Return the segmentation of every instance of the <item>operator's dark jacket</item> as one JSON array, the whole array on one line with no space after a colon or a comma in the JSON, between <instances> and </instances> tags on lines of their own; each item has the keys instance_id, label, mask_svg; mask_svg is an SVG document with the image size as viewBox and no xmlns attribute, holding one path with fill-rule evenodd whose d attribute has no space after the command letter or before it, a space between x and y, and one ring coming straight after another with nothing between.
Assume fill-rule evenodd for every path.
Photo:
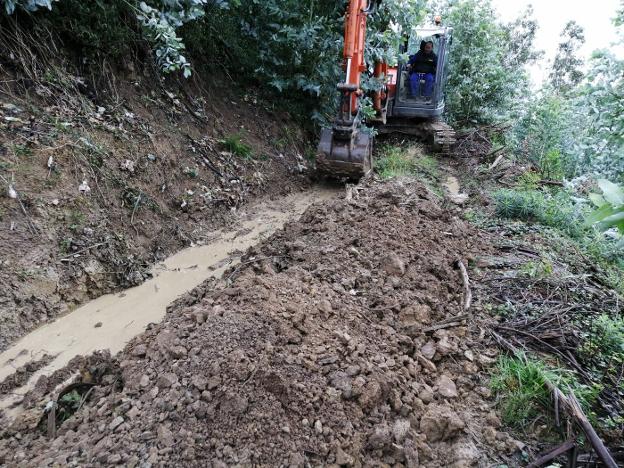
<instances>
[{"instance_id":1,"label":"operator's dark jacket","mask_svg":"<svg viewBox=\"0 0 624 468\"><path fill-rule=\"evenodd\" d=\"M426 73L435 74L437 67L437 55L432 52L428 54L421 50L415 54L410 57L409 64L412 65L411 71L414 73Z\"/></svg>"}]
</instances>

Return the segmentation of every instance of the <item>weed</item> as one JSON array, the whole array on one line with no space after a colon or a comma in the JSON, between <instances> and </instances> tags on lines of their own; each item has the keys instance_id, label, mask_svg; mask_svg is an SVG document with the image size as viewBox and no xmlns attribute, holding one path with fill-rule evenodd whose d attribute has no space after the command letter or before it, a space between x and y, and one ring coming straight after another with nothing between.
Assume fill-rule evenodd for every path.
<instances>
[{"instance_id":1,"label":"weed","mask_svg":"<svg viewBox=\"0 0 624 468\"><path fill-rule=\"evenodd\" d=\"M552 276L554 269L552 263L548 261L543 260L536 262L530 261L522 265L520 270L522 274L530 278L546 278Z\"/></svg>"},{"instance_id":2,"label":"weed","mask_svg":"<svg viewBox=\"0 0 624 468\"><path fill-rule=\"evenodd\" d=\"M13 153L14 153L16 157L19 157L24 158L32 156L33 153L31 148L25 145L20 144L16 144L12 146Z\"/></svg>"},{"instance_id":3,"label":"weed","mask_svg":"<svg viewBox=\"0 0 624 468\"><path fill-rule=\"evenodd\" d=\"M564 177L563 160L560 150L554 149L547 152L540 158L539 163L540 171L542 178L552 180L562 180Z\"/></svg>"},{"instance_id":4,"label":"weed","mask_svg":"<svg viewBox=\"0 0 624 468\"><path fill-rule=\"evenodd\" d=\"M185 167L183 171L184 174L192 178L196 178L199 176L199 172L198 168L193 168Z\"/></svg>"},{"instance_id":5,"label":"weed","mask_svg":"<svg viewBox=\"0 0 624 468\"><path fill-rule=\"evenodd\" d=\"M519 178L517 182L520 189L526 191L530 191L537 190L539 186L539 183L541 179L540 175L536 173L531 171L524 172Z\"/></svg>"},{"instance_id":6,"label":"weed","mask_svg":"<svg viewBox=\"0 0 624 468\"><path fill-rule=\"evenodd\" d=\"M67 214L66 219L69 225L69 229L75 232L79 230L86 222L86 218L85 214L75 209L73 209Z\"/></svg>"},{"instance_id":7,"label":"weed","mask_svg":"<svg viewBox=\"0 0 624 468\"><path fill-rule=\"evenodd\" d=\"M589 326L590 332L586 333L583 345L580 350L581 354L591 361L604 372L615 375L624 363L624 318L612 318L605 314L592 321L594 322Z\"/></svg>"},{"instance_id":8,"label":"weed","mask_svg":"<svg viewBox=\"0 0 624 468\"><path fill-rule=\"evenodd\" d=\"M503 419L505 423L515 427L521 428L532 422L546 411L552 408L551 393L546 384L547 381L562 389L571 389L583 407L587 412L598 395L599 388L591 388L580 384L571 371L551 368L539 360L530 359L521 354L514 357L504 356L499 358L490 382L491 387L498 397Z\"/></svg>"},{"instance_id":9,"label":"weed","mask_svg":"<svg viewBox=\"0 0 624 468\"><path fill-rule=\"evenodd\" d=\"M73 239L69 237L61 240L59 244L60 251L62 254L66 254L70 252L73 240Z\"/></svg>"},{"instance_id":10,"label":"weed","mask_svg":"<svg viewBox=\"0 0 624 468\"><path fill-rule=\"evenodd\" d=\"M226 150L239 157L246 159L253 159L253 151L251 146L243 142L240 134L235 134L227 137L220 142Z\"/></svg>"},{"instance_id":11,"label":"weed","mask_svg":"<svg viewBox=\"0 0 624 468\"><path fill-rule=\"evenodd\" d=\"M385 179L402 176L413 175L421 175L429 181L439 179L439 174L438 163L436 159L428 155L417 156L410 154L410 152L403 148L395 146L387 145L381 149L381 153L375 162L376 169L380 176Z\"/></svg>"},{"instance_id":12,"label":"weed","mask_svg":"<svg viewBox=\"0 0 624 468\"><path fill-rule=\"evenodd\" d=\"M393 146L387 146L382 149L382 156L376 160L376 170L383 179L386 179L414 174L416 166L413 158L412 158L401 148Z\"/></svg>"},{"instance_id":13,"label":"weed","mask_svg":"<svg viewBox=\"0 0 624 468\"><path fill-rule=\"evenodd\" d=\"M577 238L581 237L586 231L581 220L581 215L571 202L568 195L562 192L552 196L539 191L501 190L494 194L496 205L496 213L499 217L534 222L559 229L571 236Z\"/></svg>"}]
</instances>

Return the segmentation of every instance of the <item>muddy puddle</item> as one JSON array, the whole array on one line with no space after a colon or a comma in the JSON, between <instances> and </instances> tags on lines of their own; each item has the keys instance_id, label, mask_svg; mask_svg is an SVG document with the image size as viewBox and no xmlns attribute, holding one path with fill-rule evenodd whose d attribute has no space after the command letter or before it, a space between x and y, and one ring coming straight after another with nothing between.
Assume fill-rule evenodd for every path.
<instances>
[{"instance_id":1,"label":"muddy puddle","mask_svg":"<svg viewBox=\"0 0 624 468\"><path fill-rule=\"evenodd\" d=\"M207 245L191 247L179 252L153 268L153 278L139 286L120 293L106 295L86 304L25 336L0 355L0 383L14 373L16 369L47 354L55 358L32 375L27 384L8 395L0 396L0 410L6 411L11 417L20 411L15 405L41 375L48 375L64 366L75 356L89 354L97 350L109 349L113 355L122 350L131 339L144 331L149 324L161 321L165 315L166 307L178 297L191 290L210 277L218 277L229 267L237 263L241 252L264 239L283 226L286 221L300 215L313 203L329 199L339 193L338 188L321 187L291 195L275 201L264 201L240 211L234 229L216 233L214 240Z\"/></svg>"}]
</instances>

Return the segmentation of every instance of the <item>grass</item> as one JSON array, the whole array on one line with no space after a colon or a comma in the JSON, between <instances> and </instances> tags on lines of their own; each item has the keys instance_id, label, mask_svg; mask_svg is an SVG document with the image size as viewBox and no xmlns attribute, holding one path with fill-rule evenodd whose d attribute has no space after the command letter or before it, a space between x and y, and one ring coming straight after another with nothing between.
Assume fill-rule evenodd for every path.
<instances>
[{"instance_id":1,"label":"grass","mask_svg":"<svg viewBox=\"0 0 624 468\"><path fill-rule=\"evenodd\" d=\"M596 399L599 389L588 387L579 383L571 371L553 368L536 359L530 359L523 355L518 355L514 357L504 356L499 358L491 378L490 386L497 396L503 420L508 425L521 429L532 423L537 419L552 412L553 404L550 391L546 385L547 381L556 386L566 393L571 390L579 401L587 414L592 415L590 411L591 406Z\"/></svg>"},{"instance_id":2,"label":"grass","mask_svg":"<svg viewBox=\"0 0 624 468\"><path fill-rule=\"evenodd\" d=\"M227 137L220 142L226 150L230 152L235 155L244 159L253 159L253 150L251 146L243 142L240 134L234 134Z\"/></svg>"},{"instance_id":3,"label":"grass","mask_svg":"<svg viewBox=\"0 0 624 468\"><path fill-rule=\"evenodd\" d=\"M534 222L547 226L557 228L574 238L579 238L589 230L585 227L582 214L574 205L569 196L562 191L554 195L535 190L517 190L505 189L493 193L496 204L496 213L500 218L513 219Z\"/></svg>"},{"instance_id":4,"label":"grass","mask_svg":"<svg viewBox=\"0 0 624 468\"><path fill-rule=\"evenodd\" d=\"M397 146L387 145L381 148L380 153L375 162L375 169L383 179L387 179L404 176L422 176L427 182L437 182L439 178L439 171L438 162L435 158L426 155L422 155L415 156L405 149Z\"/></svg>"}]
</instances>

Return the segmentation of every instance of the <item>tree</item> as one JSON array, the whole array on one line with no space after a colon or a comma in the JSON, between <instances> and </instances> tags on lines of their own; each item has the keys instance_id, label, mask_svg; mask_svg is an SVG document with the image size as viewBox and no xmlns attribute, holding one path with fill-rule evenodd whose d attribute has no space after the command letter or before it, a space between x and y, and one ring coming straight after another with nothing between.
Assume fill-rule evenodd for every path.
<instances>
[{"instance_id":1,"label":"tree","mask_svg":"<svg viewBox=\"0 0 624 468\"><path fill-rule=\"evenodd\" d=\"M552 64L549 76L550 83L556 92L563 94L569 93L574 88L581 82L584 76L582 69L584 63L583 59L579 58L578 52L585 42L584 29L574 21L569 21L565 26L561 35L562 39L558 47L557 53Z\"/></svg>"},{"instance_id":2,"label":"tree","mask_svg":"<svg viewBox=\"0 0 624 468\"><path fill-rule=\"evenodd\" d=\"M442 11L446 11L446 22L454 28L454 36L449 58L449 76L447 86L447 108L450 120L463 123L474 123L504 118L514 110L526 94L529 81L525 66L536 58L537 54L533 47L536 25L530 9L518 20L506 26L496 20L496 14L489 0L448 0L438 7Z\"/></svg>"}]
</instances>

